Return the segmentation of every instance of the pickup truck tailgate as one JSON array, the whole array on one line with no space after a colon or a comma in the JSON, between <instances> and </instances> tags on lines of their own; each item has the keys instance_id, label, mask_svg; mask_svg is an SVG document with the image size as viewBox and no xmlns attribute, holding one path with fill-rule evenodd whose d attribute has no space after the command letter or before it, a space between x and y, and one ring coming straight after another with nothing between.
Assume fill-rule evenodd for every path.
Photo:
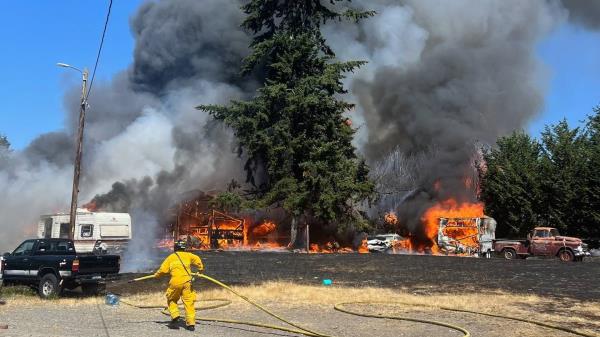
<instances>
[{"instance_id":1,"label":"pickup truck tailgate","mask_svg":"<svg viewBox=\"0 0 600 337\"><path fill-rule=\"evenodd\" d=\"M79 259L79 275L94 274L118 274L120 267L120 257L117 255L83 255L78 257Z\"/></svg>"}]
</instances>

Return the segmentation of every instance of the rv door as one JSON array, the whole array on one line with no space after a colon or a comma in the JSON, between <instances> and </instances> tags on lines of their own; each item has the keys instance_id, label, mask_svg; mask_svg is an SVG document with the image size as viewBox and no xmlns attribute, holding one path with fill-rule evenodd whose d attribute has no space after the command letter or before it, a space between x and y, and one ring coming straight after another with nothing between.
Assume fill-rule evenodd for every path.
<instances>
[{"instance_id":1,"label":"rv door","mask_svg":"<svg viewBox=\"0 0 600 337\"><path fill-rule=\"evenodd\" d=\"M52 217L49 217L44 219L44 231L43 238L51 238L52 234L52 229L53 221Z\"/></svg>"}]
</instances>

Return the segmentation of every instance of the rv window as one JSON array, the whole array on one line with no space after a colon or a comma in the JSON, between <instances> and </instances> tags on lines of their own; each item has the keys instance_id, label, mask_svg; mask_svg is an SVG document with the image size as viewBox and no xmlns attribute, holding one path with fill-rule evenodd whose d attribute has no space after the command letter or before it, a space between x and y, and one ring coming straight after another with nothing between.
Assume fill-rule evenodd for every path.
<instances>
[{"instance_id":1,"label":"rv window","mask_svg":"<svg viewBox=\"0 0 600 337\"><path fill-rule=\"evenodd\" d=\"M80 236L83 238L89 238L93 237L93 225L89 224L84 224L86 225L81 225L81 231Z\"/></svg>"},{"instance_id":2,"label":"rv window","mask_svg":"<svg viewBox=\"0 0 600 337\"><path fill-rule=\"evenodd\" d=\"M68 223L61 223L60 225L60 229L59 238L68 239L69 237L70 228L70 224Z\"/></svg>"}]
</instances>

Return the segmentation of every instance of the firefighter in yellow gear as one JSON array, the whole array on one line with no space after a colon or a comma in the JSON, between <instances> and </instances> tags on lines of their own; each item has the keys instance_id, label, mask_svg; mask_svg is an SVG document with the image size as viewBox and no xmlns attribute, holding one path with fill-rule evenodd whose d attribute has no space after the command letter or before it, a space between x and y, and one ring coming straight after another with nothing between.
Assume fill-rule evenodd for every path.
<instances>
[{"instance_id":1,"label":"firefighter in yellow gear","mask_svg":"<svg viewBox=\"0 0 600 337\"><path fill-rule=\"evenodd\" d=\"M180 298L182 299L186 315L186 330L195 331L195 312L194 303L196 299L196 294L193 289L192 284L193 280L191 266L195 266L200 271L204 270L203 264L200 258L196 255L185 251L186 245L185 241L180 240L174 243L174 252L165 259L158 270L153 276L158 277L170 274L171 278L166 293L167 302L172 321L169 325L170 328L178 328L180 317L180 313L177 303Z\"/></svg>"}]
</instances>

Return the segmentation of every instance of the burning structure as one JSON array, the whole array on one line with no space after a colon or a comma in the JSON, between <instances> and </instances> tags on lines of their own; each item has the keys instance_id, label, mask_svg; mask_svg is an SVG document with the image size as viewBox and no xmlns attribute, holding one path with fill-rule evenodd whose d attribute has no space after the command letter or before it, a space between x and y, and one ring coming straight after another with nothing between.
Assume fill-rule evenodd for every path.
<instances>
[{"instance_id":1,"label":"burning structure","mask_svg":"<svg viewBox=\"0 0 600 337\"><path fill-rule=\"evenodd\" d=\"M167 210L163 225L159 228L157 247L171 249L174 240L187 240L189 249L202 250L276 250L281 251L290 249L289 221L283 209L274 209L263 212L227 212L221 209L217 209L213 203L217 193L209 192L194 191L187 193L180 197L180 201ZM353 252L368 253L365 240L360 240L356 246L342 244L330 236L315 235L315 242L311 241L311 227L305 224L299 234L301 245L297 247L298 251L307 251L311 253L349 253Z\"/></svg>"},{"instance_id":2,"label":"burning structure","mask_svg":"<svg viewBox=\"0 0 600 337\"><path fill-rule=\"evenodd\" d=\"M160 233L159 247L171 248L173 241L182 239L187 241L190 248L199 250L214 249L252 249L285 247L282 241L287 238L283 235L279 235L276 224L269 220L256 221L252 216L241 214L230 214L222 210L217 210L212 203L216 194L196 191L194 197L188 196L168 210L166 219Z\"/></svg>"}]
</instances>

